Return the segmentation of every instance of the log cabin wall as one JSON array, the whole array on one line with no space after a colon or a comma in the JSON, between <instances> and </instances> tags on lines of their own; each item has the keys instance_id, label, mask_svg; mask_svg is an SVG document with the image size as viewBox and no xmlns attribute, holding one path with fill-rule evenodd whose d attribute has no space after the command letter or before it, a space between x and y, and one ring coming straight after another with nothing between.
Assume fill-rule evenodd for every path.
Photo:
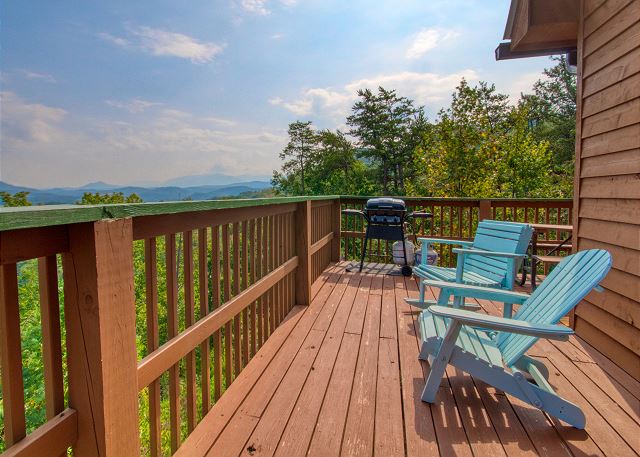
<instances>
[{"instance_id":1,"label":"log cabin wall","mask_svg":"<svg viewBox=\"0 0 640 457\"><path fill-rule=\"evenodd\" d=\"M573 246L579 250L601 248L609 250L613 257L613 268L602 284L605 289L603 293L593 292L576 308L573 318L573 325L578 335L601 351L636 379L640 379L640 0L583 0L578 37L578 108L574 222L577 241Z\"/></svg>"}]
</instances>

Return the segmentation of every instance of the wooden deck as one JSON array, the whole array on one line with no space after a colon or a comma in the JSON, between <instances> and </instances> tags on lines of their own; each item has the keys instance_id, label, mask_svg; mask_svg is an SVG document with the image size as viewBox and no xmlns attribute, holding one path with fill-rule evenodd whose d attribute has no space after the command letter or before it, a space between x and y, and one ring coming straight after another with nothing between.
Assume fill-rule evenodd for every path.
<instances>
[{"instance_id":1,"label":"wooden deck","mask_svg":"<svg viewBox=\"0 0 640 457\"><path fill-rule=\"evenodd\" d=\"M369 268L361 274L347 273L342 264L329 267L313 286L313 302L307 307L296 306L178 451L178 455L245 456L351 455L355 456L506 455L600 455L633 456L640 452L640 384L579 338L561 343L542 341L529 353L542 359L550 369L552 383L559 393L582 407L587 417L586 431L576 430L450 367L434 406L422 403L420 395L429 366L417 359L419 342L415 322L417 311L405 303L404 297L418 295L415 280L385 274L387 268ZM491 302L480 302L485 312L498 313L498 307Z\"/></svg>"}]
</instances>

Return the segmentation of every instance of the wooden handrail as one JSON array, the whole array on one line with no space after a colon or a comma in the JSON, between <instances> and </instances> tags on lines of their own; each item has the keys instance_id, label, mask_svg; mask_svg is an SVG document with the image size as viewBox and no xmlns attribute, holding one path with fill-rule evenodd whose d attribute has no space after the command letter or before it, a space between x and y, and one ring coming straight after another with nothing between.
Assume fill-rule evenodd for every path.
<instances>
[{"instance_id":1,"label":"wooden handrail","mask_svg":"<svg viewBox=\"0 0 640 457\"><path fill-rule=\"evenodd\" d=\"M334 234L335 233L331 232L316 242L311 246L310 251L311 255L315 254L318 251L328 244L331 243L334 237Z\"/></svg>"},{"instance_id":2,"label":"wooden handrail","mask_svg":"<svg viewBox=\"0 0 640 457\"><path fill-rule=\"evenodd\" d=\"M67 448L74 445L78 436L78 416L77 411L70 409L66 409L51 419L21 440L1 455L4 457L32 457L48 455L54 456L67 454Z\"/></svg>"}]
</instances>

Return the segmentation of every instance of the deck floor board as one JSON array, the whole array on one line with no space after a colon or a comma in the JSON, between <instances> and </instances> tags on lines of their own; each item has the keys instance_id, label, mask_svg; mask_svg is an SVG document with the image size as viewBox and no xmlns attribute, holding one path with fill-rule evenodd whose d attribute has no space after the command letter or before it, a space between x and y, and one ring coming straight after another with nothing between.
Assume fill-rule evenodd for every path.
<instances>
[{"instance_id":1,"label":"deck floor board","mask_svg":"<svg viewBox=\"0 0 640 457\"><path fill-rule=\"evenodd\" d=\"M179 455L252 456L327 456L524 455L637 455L640 445L640 384L579 338L574 336L567 342L540 341L529 353L545 363L551 372L551 384L564 396L582 407L587 417L587 428L583 431L577 430L452 367L448 368L434 405L422 403L420 396L429 367L418 359L419 339L416 320L419 310L406 304L404 297L416 297L418 292L415 280L391 275L389 266L369 264L362 274L344 272L345 262L328 268L314 285L312 305L294 309L179 449ZM501 304L480 300L481 312L501 314Z\"/></svg>"}]
</instances>

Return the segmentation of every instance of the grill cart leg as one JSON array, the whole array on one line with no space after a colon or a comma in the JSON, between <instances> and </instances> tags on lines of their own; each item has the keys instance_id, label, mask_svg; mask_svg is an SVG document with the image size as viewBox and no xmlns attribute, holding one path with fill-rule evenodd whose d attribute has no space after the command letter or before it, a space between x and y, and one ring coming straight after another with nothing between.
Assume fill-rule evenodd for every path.
<instances>
[{"instance_id":1,"label":"grill cart leg","mask_svg":"<svg viewBox=\"0 0 640 457\"><path fill-rule=\"evenodd\" d=\"M367 228L365 233L365 237L363 241L361 260L359 270L359 272L362 272L364 262L366 254L367 246L369 239L369 225L367 225Z\"/></svg>"},{"instance_id":2,"label":"grill cart leg","mask_svg":"<svg viewBox=\"0 0 640 457\"><path fill-rule=\"evenodd\" d=\"M401 269L401 271L402 275L408 277L412 275L412 268L408 264L406 252L406 243L405 239L404 228L402 227L401 226L402 244L403 248L404 264Z\"/></svg>"}]
</instances>

